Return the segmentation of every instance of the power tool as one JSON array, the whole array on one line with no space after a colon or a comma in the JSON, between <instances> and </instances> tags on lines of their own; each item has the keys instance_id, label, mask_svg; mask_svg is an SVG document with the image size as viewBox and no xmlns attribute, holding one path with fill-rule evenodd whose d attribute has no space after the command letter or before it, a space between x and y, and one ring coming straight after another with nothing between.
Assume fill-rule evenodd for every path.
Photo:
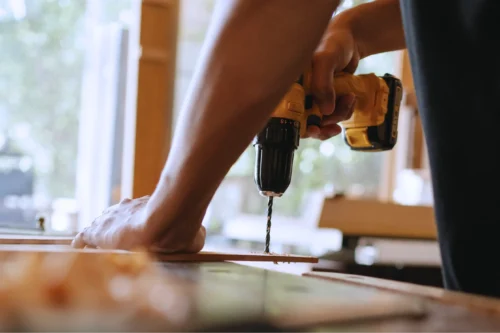
<instances>
[{"instance_id":1,"label":"power tool","mask_svg":"<svg viewBox=\"0 0 500 333\"><path fill-rule=\"evenodd\" d=\"M297 79L277 106L263 130L254 137L253 144L256 150L256 163L254 171L254 179L260 194L268 198L266 245L265 252L269 253L272 207L274 197L281 197L285 192L291 183L294 154L299 145L300 139L304 137L308 126L314 125L321 127L322 115L314 101L311 89L311 70L307 69ZM356 100L352 117L338 124L342 127L342 135L345 142L352 150L366 152L376 152L390 150L396 145L398 133L398 119L403 90L401 81L392 75L378 76L372 73L357 75L342 72L334 75L334 89L337 96L341 96L352 93L356 96Z\"/></svg>"}]
</instances>

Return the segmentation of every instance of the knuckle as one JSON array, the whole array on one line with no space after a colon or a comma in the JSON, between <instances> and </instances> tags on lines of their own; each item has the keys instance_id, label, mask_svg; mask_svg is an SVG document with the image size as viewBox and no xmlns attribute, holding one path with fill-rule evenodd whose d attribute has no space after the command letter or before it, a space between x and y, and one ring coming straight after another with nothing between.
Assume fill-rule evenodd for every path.
<instances>
[{"instance_id":1,"label":"knuckle","mask_svg":"<svg viewBox=\"0 0 500 333\"><path fill-rule=\"evenodd\" d=\"M330 50L324 47L321 47L317 49L313 56L313 62L331 62L329 63L333 62L331 61L334 56L334 53Z\"/></svg>"},{"instance_id":2,"label":"knuckle","mask_svg":"<svg viewBox=\"0 0 500 333\"><path fill-rule=\"evenodd\" d=\"M132 201L130 198L125 198L121 200L119 204L121 205L129 203Z\"/></svg>"},{"instance_id":3,"label":"knuckle","mask_svg":"<svg viewBox=\"0 0 500 333\"><path fill-rule=\"evenodd\" d=\"M148 200L147 199L139 198L141 199L136 200L132 205L135 209L145 206L148 202Z\"/></svg>"},{"instance_id":4,"label":"knuckle","mask_svg":"<svg viewBox=\"0 0 500 333\"><path fill-rule=\"evenodd\" d=\"M320 98L324 100L333 100L334 95L332 86L325 80L319 79L317 79L313 81L312 80L311 85L312 91L316 98Z\"/></svg>"},{"instance_id":5,"label":"knuckle","mask_svg":"<svg viewBox=\"0 0 500 333\"><path fill-rule=\"evenodd\" d=\"M333 89L333 84L327 73L328 72L326 72L319 75L316 75L312 78L311 83L312 92L316 97L321 96L321 97L333 99L334 94Z\"/></svg>"},{"instance_id":6,"label":"knuckle","mask_svg":"<svg viewBox=\"0 0 500 333\"><path fill-rule=\"evenodd\" d=\"M114 219L110 216L106 216L108 217L105 217L101 220L100 225L103 227L109 227L112 223Z\"/></svg>"}]
</instances>

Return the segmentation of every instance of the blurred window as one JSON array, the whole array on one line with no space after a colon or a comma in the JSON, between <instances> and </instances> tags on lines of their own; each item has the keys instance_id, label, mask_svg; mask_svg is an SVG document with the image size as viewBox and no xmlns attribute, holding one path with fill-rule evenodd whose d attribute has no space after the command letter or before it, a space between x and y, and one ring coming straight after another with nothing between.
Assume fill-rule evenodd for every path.
<instances>
[{"instance_id":1,"label":"blurred window","mask_svg":"<svg viewBox=\"0 0 500 333\"><path fill-rule=\"evenodd\" d=\"M0 231L11 233L37 229L36 219L38 215L44 215L52 232L74 232L80 223L87 224L106 207L119 198L125 85L129 34L134 16L139 14L131 0L0 0Z\"/></svg>"}]
</instances>

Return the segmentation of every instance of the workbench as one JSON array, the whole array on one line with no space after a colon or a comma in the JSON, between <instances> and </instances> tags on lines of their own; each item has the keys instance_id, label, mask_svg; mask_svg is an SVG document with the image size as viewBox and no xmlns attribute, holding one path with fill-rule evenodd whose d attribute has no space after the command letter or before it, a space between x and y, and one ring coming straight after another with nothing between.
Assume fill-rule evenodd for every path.
<instances>
[{"instance_id":1,"label":"workbench","mask_svg":"<svg viewBox=\"0 0 500 333\"><path fill-rule=\"evenodd\" d=\"M235 308L248 309L248 314L259 319L259 312L266 314L300 308L306 317L312 306L322 304L316 318L296 318L297 322L304 321L307 331L331 331L335 330L358 331L392 331L396 332L409 331L415 332L446 331L500 331L500 301L491 299L448 292L438 288L425 287L377 279L346 275L322 273L306 273L300 276L252 267L236 263L177 263L164 265L167 272L181 276L196 288L214 288L224 286L229 294L220 293L218 298L202 305L208 316L212 307L216 306L224 307L225 302ZM348 306L364 299L389 296L388 295L404 296L416 302L423 302L428 312L424 315L393 317L370 320L328 324L329 308L337 310L344 304ZM245 296L241 294L243 289L247 291Z\"/></svg>"},{"instance_id":2,"label":"workbench","mask_svg":"<svg viewBox=\"0 0 500 333\"><path fill-rule=\"evenodd\" d=\"M158 262L159 267L172 282L172 301L176 306L178 325L174 331L181 331L184 324L198 323L197 330L224 331L309 331L313 332L332 331L398 331L500 331L500 300L449 292L436 288L432 288L384 280L340 274L308 272L300 275L253 267L240 262L182 262L170 263ZM362 319L361 312L373 317Z\"/></svg>"}]
</instances>

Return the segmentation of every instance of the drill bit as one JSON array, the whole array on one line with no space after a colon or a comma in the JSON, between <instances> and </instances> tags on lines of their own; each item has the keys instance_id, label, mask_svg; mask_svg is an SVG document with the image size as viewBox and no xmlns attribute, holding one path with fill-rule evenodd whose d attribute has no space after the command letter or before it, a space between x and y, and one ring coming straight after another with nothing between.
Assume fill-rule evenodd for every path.
<instances>
[{"instance_id":1,"label":"drill bit","mask_svg":"<svg viewBox=\"0 0 500 333\"><path fill-rule=\"evenodd\" d=\"M271 224L272 210L273 202L273 198L271 195L268 200L267 217L267 225L266 234L265 249L265 253L269 253L270 240Z\"/></svg>"}]
</instances>

